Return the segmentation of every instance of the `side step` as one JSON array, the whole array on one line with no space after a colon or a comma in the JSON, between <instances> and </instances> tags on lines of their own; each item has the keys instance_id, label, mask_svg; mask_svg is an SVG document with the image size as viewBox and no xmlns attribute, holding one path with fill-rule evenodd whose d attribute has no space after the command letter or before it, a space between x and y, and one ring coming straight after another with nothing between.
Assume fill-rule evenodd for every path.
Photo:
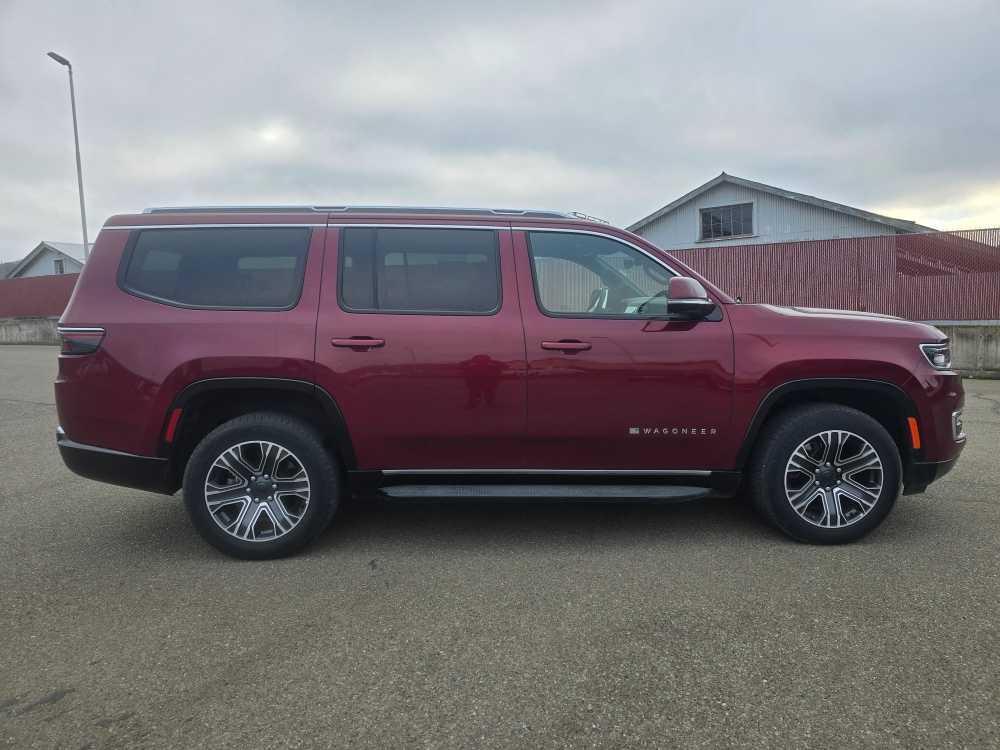
<instances>
[{"instance_id":1,"label":"side step","mask_svg":"<svg viewBox=\"0 0 1000 750\"><path fill-rule=\"evenodd\" d=\"M510 499L533 500L597 500L678 502L706 497L711 493L711 488L690 486L651 484L598 485L587 484L402 484L380 488L381 492L389 498L403 500L445 499L496 500Z\"/></svg>"}]
</instances>

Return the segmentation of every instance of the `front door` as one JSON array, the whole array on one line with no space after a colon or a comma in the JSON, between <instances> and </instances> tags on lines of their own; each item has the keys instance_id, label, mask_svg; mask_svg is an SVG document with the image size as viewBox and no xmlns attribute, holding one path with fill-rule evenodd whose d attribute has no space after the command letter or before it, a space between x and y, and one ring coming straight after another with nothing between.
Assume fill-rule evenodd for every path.
<instances>
[{"instance_id":1,"label":"front door","mask_svg":"<svg viewBox=\"0 0 1000 750\"><path fill-rule=\"evenodd\" d=\"M333 396L345 417L360 470L508 468L522 461L521 439L525 428L525 355L509 228L474 223L457 227L344 226L328 230L316 348L317 382Z\"/></svg>"},{"instance_id":2,"label":"front door","mask_svg":"<svg viewBox=\"0 0 1000 750\"><path fill-rule=\"evenodd\" d=\"M733 343L730 323L719 313L704 322L665 320L665 291L672 272L635 244L602 233L541 230L515 230L514 239L523 313L528 370L528 418L526 448L528 467L537 469L698 470L721 468L717 447L725 441L730 424L733 381Z\"/></svg>"}]
</instances>

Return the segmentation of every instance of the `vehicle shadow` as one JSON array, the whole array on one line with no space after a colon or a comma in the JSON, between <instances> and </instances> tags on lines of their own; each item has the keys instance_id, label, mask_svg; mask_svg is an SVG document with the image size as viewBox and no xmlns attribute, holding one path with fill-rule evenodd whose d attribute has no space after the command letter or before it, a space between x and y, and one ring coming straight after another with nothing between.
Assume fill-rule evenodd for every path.
<instances>
[{"instance_id":1,"label":"vehicle shadow","mask_svg":"<svg viewBox=\"0 0 1000 750\"><path fill-rule=\"evenodd\" d=\"M605 547L623 549L656 546L711 548L767 544L801 547L759 519L743 499L708 499L680 503L491 501L438 501L404 502L375 499L356 499L342 505L328 530L294 559L361 554L388 549L477 554L486 549L512 552L584 550ZM102 527L101 532L116 537L105 541L114 546L125 545L145 557L158 556L177 558L225 558L202 541L179 503L162 503L144 512L129 514L123 524ZM919 545L934 534L939 509L904 502L879 529L855 544Z\"/></svg>"},{"instance_id":2,"label":"vehicle shadow","mask_svg":"<svg viewBox=\"0 0 1000 750\"><path fill-rule=\"evenodd\" d=\"M759 538L772 532L752 512L746 504L737 500L701 500L679 503L565 501L553 502L525 501L423 501L419 503L366 499L355 500L341 508L332 525L312 548L318 553L346 545L399 543L414 548L425 547L429 549L444 547L454 550L502 545L511 548L525 548L540 545L576 546L648 544L651 539L694 544L721 539Z\"/></svg>"}]
</instances>

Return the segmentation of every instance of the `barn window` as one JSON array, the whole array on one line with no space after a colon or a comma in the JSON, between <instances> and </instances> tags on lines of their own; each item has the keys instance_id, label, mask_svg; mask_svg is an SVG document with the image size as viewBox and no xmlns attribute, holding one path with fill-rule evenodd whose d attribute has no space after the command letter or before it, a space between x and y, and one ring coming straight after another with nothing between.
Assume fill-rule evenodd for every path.
<instances>
[{"instance_id":1,"label":"barn window","mask_svg":"<svg viewBox=\"0 0 1000 750\"><path fill-rule=\"evenodd\" d=\"M753 203L740 204L701 209L700 213L701 227L700 240L710 240L749 235L753 235Z\"/></svg>"}]
</instances>

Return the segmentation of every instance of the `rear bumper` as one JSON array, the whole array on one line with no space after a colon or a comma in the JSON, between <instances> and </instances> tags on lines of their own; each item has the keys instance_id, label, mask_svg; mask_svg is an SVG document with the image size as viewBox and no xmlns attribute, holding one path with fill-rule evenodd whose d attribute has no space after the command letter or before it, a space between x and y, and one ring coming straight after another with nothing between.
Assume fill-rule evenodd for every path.
<instances>
[{"instance_id":1,"label":"rear bumper","mask_svg":"<svg viewBox=\"0 0 1000 750\"><path fill-rule=\"evenodd\" d=\"M916 462L909 465L905 470L903 495L918 494L924 492L928 485L947 474L954 467L958 460L958 455L945 461L931 462Z\"/></svg>"},{"instance_id":2,"label":"rear bumper","mask_svg":"<svg viewBox=\"0 0 1000 750\"><path fill-rule=\"evenodd\" d=\"M164 458L141 456L74 442L59 427L56 440L63 461L70 470L81 476L98 481L157 493L172 494L179 488L171 473L168 460Z\"/></svg>"}]
</instances>

